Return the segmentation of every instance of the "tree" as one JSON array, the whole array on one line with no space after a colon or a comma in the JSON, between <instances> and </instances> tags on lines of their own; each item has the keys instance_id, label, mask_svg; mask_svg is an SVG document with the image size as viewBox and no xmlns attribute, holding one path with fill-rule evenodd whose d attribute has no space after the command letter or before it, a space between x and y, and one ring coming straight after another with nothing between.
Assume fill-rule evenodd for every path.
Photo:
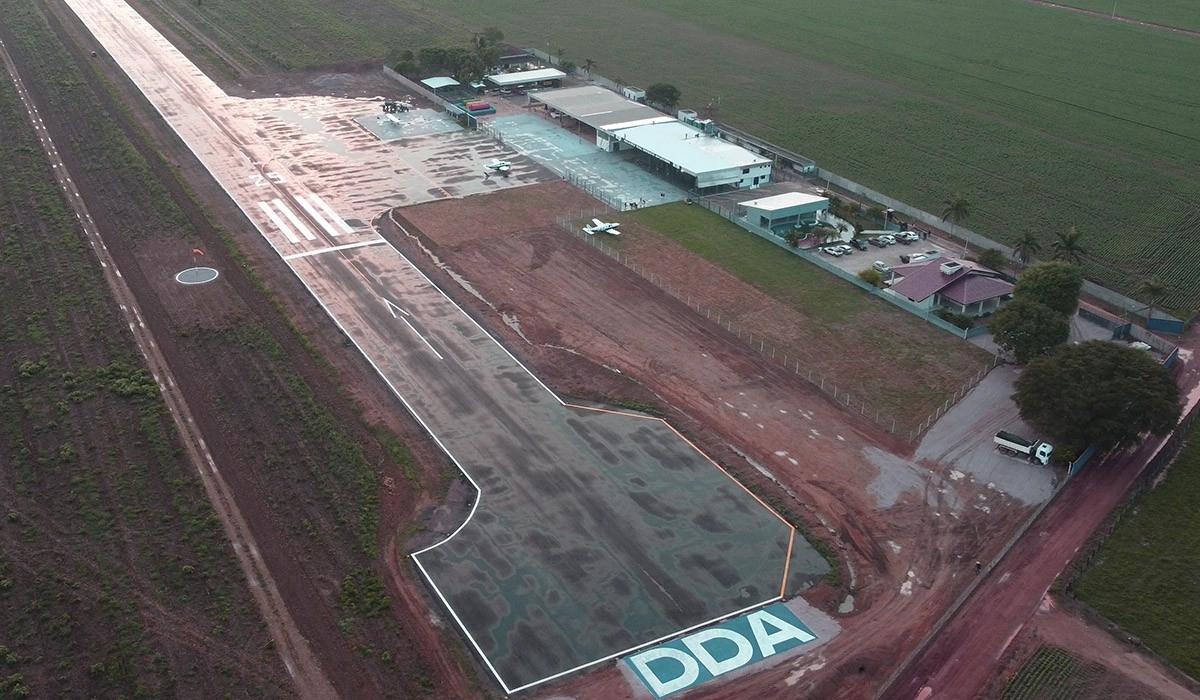
<instances>
[{"instance_id":1,"label":"tree","mask_svg":"<svg viewBox=\"0 0 1200 700\"><path fill-rule=\"evenodd\" d=\"M557 62L561 64L565 56L566 49L560 46L555 49L554 54L557 59Z\"/></svg>"},{"instance_id":2,"label":"tree","mask_svg":"<svg viewBox=\"0 0 1200 700\"><path fill-rule=\"evenodd\" d=\"M461 83L468 84L482 79L483 76L486 71L486 67L480 57L475 54L467 54L460 58L455 68L454 75L455 79Z\"/></svg>"},{"instance_id":3,"label":"tree","mask_svg":"<svg viewBox=\"0 0 1200 700\"><path fill-rule=\"evenodd\" d=\"M498 44L504 40L504 34L499 28L493 27L486 27L480 32L477 40L480 46L493 46Z\"/></svg>"},{"instance_id":4,"label":"tree","mask_svg":"<svg viewBox=\"0 0 1200 700\"><path fill-rule=\"evenodd\" d=\"M675 86L664 83L655 83L646 89L646 97L649 102L658 104L669 109L674 108L678 103L681 97L681 93Z\"/></svg>"},{"instance_id":5,"label":"tree","mask_svg":"<svg viewBox=\"0 0 1200 700\"><path fill-rule=\"evenodd\" d=\"M560 69L564 72L568 74L572 74L577 70L577 65L573 61L567 60L563 60L559 65Z\"/></svg>"},{"instance_id":6,"label":"tree","mask_svg":"<svg viewBox=\"0 0 1200 700\"><path fill-rule=\"evenodd\" d=\"M1148 299L1147 320L1147 326L1153 317L1153 314L1159 301L1169 293L1169 288L1156 277L1151 277L1141 281L1139 285L1139 292L1143 298Z\"/></svg>"},{"instance_id":7,"label":"tree","mask_svg":"<svg viewBox=\"0 0 1200 700\"><path fill-rule=\"evenodd\" d=\"M1023 265L1028 265L1032 258L1037 255L1041 248L1041 243L1034 233L1027 231L1016 242L1013 247L1013 253L1015 258Z\"/></svg>"},{"instance_id":8,"label":"tree","mask_svg":"<svg viewBox=\"0 0 1200 700\"><path fill-rule=\"evenodd\" d=\"M597 67L597 63L592 59L586 58L583 65L583 69L586 74L590 77L593 70Z\"/></svg>"},{"instance_id":9,"label":"tree","mask_svg":"<svg viewBox=\"0 0 1200 700\"><path fill-rule=\"evenodd\" d=\"M802 240L806 237L806 234L800 230L792 229L784 236L785 241L793 248L797 248Z\"/></svg>"},{"instance_id":10,"label":"tree","mask_svg":"<svg viewBox=\"0 0 1200 700\"><path fill-rule=\"evenodd\" d=\"M1029 268L1018 278L1013 295L1018 299L1026 299L1041 303L1064 315L1071 316L1075 313L1083 280L1080 270L1077 266L1061 261L1048 261Z\"/></svg>"},{"instance_id":11,"label":"tree","mask_svg":"<svg viewBox=\"0 0 1200 700\"><path fill-rule=\"evenodd\" d=\"M1058 233L1051 246L1054 251L1054 259L1069 262L1077 265L1081 263L1083 255L1087 252L1082 243L1083 234L1078 231L1075 226L1071 226L1065 231Z\"/></svg>"},{"instance_id":12,"label":"tree","mask_svg":"<svg viewBox=\"0 0 1200 700\"><path fill-rule=\"evenodd\" d=\"M1064 345L1049 356L1033 359L1018 378L1014 398L1022 418L1052 438L1077 451L1093 443L1102 449L1137 444L1142 433L1165 434L1174 427L1181 413L1178 388L1165 368L1147 352L1106 341L1095 340L1076 345Z\"/></svg>"},{"instance_id":13,"label":"tree","mask_svg":"<svg viewBox=\"0 0 1200 700\"><path fill-rule=\"evenodd\" d=\"M996 312L989 326L994 339L999 346L1013 355L1018 364L1025 364L1034 358L1047 354L1056 347L1066 342L1070 333L1070 325L1068 317L1038 301L1019 297Z\"/></svg>"},{"instance_id":14,"label":"tree","mask_svg":"<svg viewBox=\"0 0 1200 700\"><path fill-rule=\"evenodd\" d=\"M976 261L983 266L996 271L1001 271L1008 266L1008 262L1007 258L999 249L989 248L980 252L976 257Z\"/></svg>"},{"instance_id":15,"label":"tree","mask_svg":"<svg viewBox=\"0 0 1200 700\"><path fill-rule=\"evenodd\" d=\"M942 222L950 222L952 225L952 233L957 233L957 227L970 216L971 210L971 206L968 200L958 193L954 193L950 198L944 200L941 215ZM967 243L964 237L964 256L967 249Z\"/></svg>"},{"instance_id":16,"label":"tree","mask_svg":"<svg viewBox=\"0 0 1200 700\"><path fill-rule=\"evenodd\" d=\"M427 47L419 50L417 54L417 59L421 70L427 73L433 73L441 70L447 63L447 53L446 49L438 47Z\"/></svg>"}]
</instances>

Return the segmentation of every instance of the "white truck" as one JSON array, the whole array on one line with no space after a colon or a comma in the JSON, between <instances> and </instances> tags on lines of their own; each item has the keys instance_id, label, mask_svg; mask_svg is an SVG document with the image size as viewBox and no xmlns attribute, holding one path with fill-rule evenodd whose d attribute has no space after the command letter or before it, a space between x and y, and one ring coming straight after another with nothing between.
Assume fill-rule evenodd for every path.
<instances>
[{"instance_id":1,"label":"white truck","mask_svg":"<svg viewBox=\"0 0 1200 700\"><path fill-rule=\"evenodd\" d=\"M1004 431L998 431L994 437L994 442L1000 451L1006 454L1022 455L1029 461L1044 465L1049 463L1053 449L1053 445L1043 441L1030 441L1011 433Z\"/></svg>"}]
</instances>

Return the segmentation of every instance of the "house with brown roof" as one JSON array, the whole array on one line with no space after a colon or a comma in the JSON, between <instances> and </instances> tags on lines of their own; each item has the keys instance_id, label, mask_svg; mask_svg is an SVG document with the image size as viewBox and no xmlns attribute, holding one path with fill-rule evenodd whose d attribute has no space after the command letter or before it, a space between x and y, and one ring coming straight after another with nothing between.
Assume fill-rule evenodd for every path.
<instances>
[{"instance_id":1,"label":"house with brown roof","mask_svg":"<svg viewBox=\"0 0 1200 700\"><path fill-rule=\"evenodd\" d=\"M939 257L931 260L893 267L887 292L903 297L926 311L944 309L965 315L978 316L994 311L1011 298L1014 287L998 273L969 261L945 257Z\"/></svg>"}]
</instances>

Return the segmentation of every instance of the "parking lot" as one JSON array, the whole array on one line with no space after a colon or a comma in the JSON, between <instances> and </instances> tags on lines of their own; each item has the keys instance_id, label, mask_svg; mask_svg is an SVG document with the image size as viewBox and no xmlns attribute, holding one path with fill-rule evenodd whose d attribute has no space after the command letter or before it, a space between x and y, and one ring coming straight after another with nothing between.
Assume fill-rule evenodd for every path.
<instances>
[{"instance_id":1,"label":"parking lot","mask_svg":"<svg viewBox=\"0 0 1200 700\"><path fill-rule=\"evenodd\" d=\"M901 259L901 255L910 255L918 253L932 253L931 257L938 255L957 256L961 254L961 250L952 251L931 239L926 239L908 243L899 242L885 247L878 247L868 244L865 252L852 247L849 254L838 256L829 255L823 252L819 254L829 263L854 274L871 267L875 261L881 261L890 267L905 264ZM829 245L838 245L835 241Z\"/></svg>"}]
</instances>

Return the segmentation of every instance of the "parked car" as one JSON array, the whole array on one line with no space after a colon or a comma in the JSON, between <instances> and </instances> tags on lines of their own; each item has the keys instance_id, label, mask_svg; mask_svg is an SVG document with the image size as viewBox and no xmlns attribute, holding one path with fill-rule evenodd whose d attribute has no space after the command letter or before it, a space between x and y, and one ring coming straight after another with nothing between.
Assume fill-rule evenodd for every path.
<instances>
[{"instance_id":1,"label":"parked car","mask_svg":"<svg viewBox=\"0 0 1200 700\"><path fill-rule=\"evenodd\" d=\"M841 251L845 255L851 255L855 249L852 246L845 244L841 244L837 246Z\"/></svg>"},{"instance_id":2,"label":"parked car","mask_svg":"<svg viewBox=\"0 0 1200 700\"><path fill-rule=\"evenodd\" d=\"M876 260L872 265L875 270L883 274L887 274L891 271L891 267L883 261Z\"/></svg>"},{"instance_id":3,"label":"parked car","mask_svg":"<svg viewBox=\"0 0 1200 700\"><path fill-rule=\"evenodd\" d=\"M914 253L912 254L904 254L900 256L901 262L907 264L920 262L929 259L929 256L924 253Z\"/></svg>"},{"instance_id":4,"label":"parked car","mask_svg":"<svg viewBox=\"0 0 1200 700\"><path fill-rule=\"evenodd\" d=\"M867 240L872 245L881 248L885 247L887 245L878 237L873 237Z\"/></svg>"},{"instance_id":5,"label":"parked car","mask_svg":"<svg viewBox=\"0 0 1200 700\"><path fill-rule=\"evenodd\" d=\"M903 231L896 234L895 235L897 239L904 240L911 242L916 242L920 240L920 235L913 231Z\"/></svg>"},{"instance_id":6,"label":"parked car","mask_svg":"<svg viewBox=\"0 0 1200 700\"><path fill-rule=\"evenodd\" d=\"M823 253L836 257L844 255L844 251L843 251L841 246L826 246L821 249Z\"/></svg>"},{"instance_id":7,"label":"parked car","mask_svg":"<svg viewBox=\"0 0 1200 700\"><path fill-rule=\"evenodd\" d=\"M851 245L861 251L865 251L868 250L867 243L862 240L862 239L857 238L850 240L850 245Z\"/></svg>"},{"instance_id":8,"label":"parked car","mask_svg":"<svg viewBox=\"0 0 1200 700\"><path fill-rule=\"evenodd\" d=\"M883 235L878 238L886 245L893 245L896 243L896 239L891 235Z\"/></svg>"}]
</instances>

